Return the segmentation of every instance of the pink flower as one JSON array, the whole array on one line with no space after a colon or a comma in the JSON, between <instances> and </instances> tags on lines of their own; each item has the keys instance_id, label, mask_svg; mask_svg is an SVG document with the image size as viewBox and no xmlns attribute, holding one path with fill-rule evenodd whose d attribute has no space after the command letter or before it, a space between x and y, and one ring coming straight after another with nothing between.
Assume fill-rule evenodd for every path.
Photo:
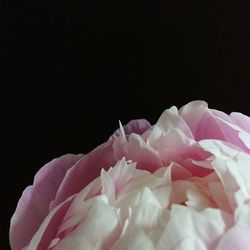
<instances>
[{"instance_id":1,"label":"pink flower","mask_svg":"<svg viewBox=\"0 0 250 250\"><path fill-rule=\"evenodd\" d=\"M194 101L186 105L179 110L175 107L165 110L156 124L152 126L145 120L135 120L115 132L108 141L86 155L66 155L56 159L44 166L35 176L34 183L24 191L11 221L10 232L10 242L13 250L26 249L47 249L51 250L78 249L193 249L201 250L206 249L225 250L250 249L250 134L250 118L239 113L233 113L229 116L220 111L208 109L207 104L201 101Z\"/></svg>"}]
</instances>

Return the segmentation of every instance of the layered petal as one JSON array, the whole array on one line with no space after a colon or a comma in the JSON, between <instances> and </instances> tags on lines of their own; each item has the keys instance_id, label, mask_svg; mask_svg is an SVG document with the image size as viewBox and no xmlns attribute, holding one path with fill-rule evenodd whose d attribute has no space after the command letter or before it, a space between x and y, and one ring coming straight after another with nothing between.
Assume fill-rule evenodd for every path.
<instances>
[{"instance_id":1,"label":"layered petal","mask_svg":"<svg viewBox=\"0 0 250 250\"><path fill-rule=\"evenodd\" d=\"M68 155L53 161L39 171L34 180L34 185L27 188L24 192L11 222L10 236L12 249L19 250L26 246L25 250L38 249L59 250L68 249L87 249L91 250L122 249L175 249L184 250L188 249L207 250L242 249L250 249L250 181L250 118L238 113L226 114L217 110L209 109L207 103L202 101L195 101L187 104L179 110L174 106L164 111L155 125L151 126L145 119L133 120L123 127L120 122L120 127L107 141L85 156Z\"/></svg>"},{"instance_id":2,"label":"layered petal","mask_svg":"<svg viewBox=\"0 0 250 250\"><path fill-rule=\"evenodd\" d=\"M68 154L61 157L55 159L47 164L39 170L34 179L34 184L26 188L23 193L19 201L15 212L11 220L10 229L10 243L13 250L21 249L28 244L31 238L34 234L42 222L49 211L49 206L50 202L54 199L57 191L68 169L69 169L78 161L84 156L82 154L78 155Z\"/></svg>"},{"instance_id":3,"label":"layered petal","mask_svg":"<svg viewBox=\"0 0 250 250\"><path fill-rule=\"evenodd\" d=\"M73 167L67 172L59 188L55 199L51 205L51 209L62 202L68 197L74 194L79 192L94 179L99 176L102 168L107 169L114 165L116 161L115 162L112 144L114 143L110 140L105 143L101 145L86 155Z\"/></svg>"},{"instance_id":4,"label":"layered petal","mask_svg":"<svg viewBox=\"0 0 250 250\"><path fill-rule=\"evenodd\" d=\"M126 124L123 128L124 132L124 134L128 135L132 133L135 133L141 135L149 128L151 127L150 123L145 119L139 119L135 120L132 120ZM110 138L111 139L115 139L113 138L117 137L121 136L121 130L120 128L116 130Z\"/></svg>"}]
</instances>

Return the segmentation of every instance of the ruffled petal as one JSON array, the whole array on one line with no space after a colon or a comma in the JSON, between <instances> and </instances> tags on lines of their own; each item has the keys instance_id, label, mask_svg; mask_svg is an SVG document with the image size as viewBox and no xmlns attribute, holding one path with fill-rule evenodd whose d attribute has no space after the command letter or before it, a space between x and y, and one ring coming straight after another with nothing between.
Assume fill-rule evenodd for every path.
<instances>
[{"instance_id":1,"label":"ruffled petal","mask_svg":"<svg viewBox=\"0 0 250 250\"><path fill-rule=\"evenodd\" d=\"M140 169L144 169L152 172L161 167L163 167L163 164L157 152L149 145L144 141L140 135L133 133L127 138L123 137L122 136L115 139L113 146L114 150L114 156L117 161L118 161L124 157L128 160L132 160L132 161L137 163L137 167Z\"/></svg>"}]
</instances>

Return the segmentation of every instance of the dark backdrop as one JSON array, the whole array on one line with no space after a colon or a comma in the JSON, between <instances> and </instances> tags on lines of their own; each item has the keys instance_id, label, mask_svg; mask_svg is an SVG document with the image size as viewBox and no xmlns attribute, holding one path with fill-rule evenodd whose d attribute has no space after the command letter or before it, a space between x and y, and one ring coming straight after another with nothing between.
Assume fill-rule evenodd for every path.
<instances>
[{"instance_id":1,"label":"dark backdrop","mask_svg":"<svg viewBox=\"0 0 250 250\"><path fill-rule=\"evenodd\" d=\"M86 153L107 139L118 126L118 119L125 123L131 119L144 117L154 124L163 110L173 105L179 107L194 99L205 99L210 107L223 110L228 113L232 111L240 111L250 115L250 101L248 87L250 76L249 44L250 22L249 16L250 5L248 0L234 1L188 1L184 0L172 1L109 1L84 0L80 1L24 0L15 2L6 0L1 2L1 16L3 25L1 29L1 59L3 63L1 70L1 82L3 87L1 93L1 145L3 143L1 161L1 209L4 243L3 249L8 249L8 241L7 237L10 217L24 188L32 183L34 174L43 164L56 157L66 153Z\"/></svg>"}]
</instances>

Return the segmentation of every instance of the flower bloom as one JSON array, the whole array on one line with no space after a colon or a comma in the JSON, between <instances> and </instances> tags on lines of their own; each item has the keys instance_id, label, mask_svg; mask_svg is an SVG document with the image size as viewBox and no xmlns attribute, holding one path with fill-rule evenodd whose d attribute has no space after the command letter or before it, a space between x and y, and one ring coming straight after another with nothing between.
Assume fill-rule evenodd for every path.
<instances>
[{"instance_id":1,"label":"flower bloom","mask_svg":"<svg viewBox=\"0 0 250 250\"><path fill-rule=\"evenodd\" d=\"M159 250L168 249L185 250L189 249L206 250L243 250L250 249L250 118L240 113L232 113L228 115L220 111L209 109L206 103L201 101L194 101L184 106L179 110L175 107L165 110L155 125L151 126L146 120L134 120L115 132L108 141L86 155L65 155L52 161L46 165L36 174L33 185L26 188L22 195L11 221L10 232L10 243L13 250L26 249L51 250L110 249L115 250L138 249Z\"/></svg>"}]
</instances>

